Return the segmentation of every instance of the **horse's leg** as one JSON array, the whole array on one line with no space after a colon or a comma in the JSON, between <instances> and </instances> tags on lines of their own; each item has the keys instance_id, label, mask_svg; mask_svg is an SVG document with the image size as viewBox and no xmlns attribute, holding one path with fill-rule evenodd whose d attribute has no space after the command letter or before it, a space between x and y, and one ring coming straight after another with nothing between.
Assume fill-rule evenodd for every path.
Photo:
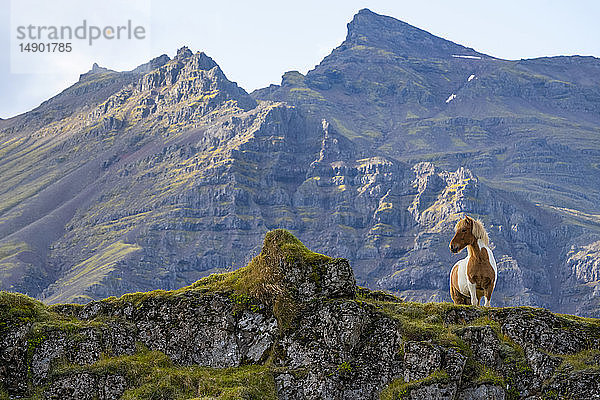
<instances>
[{"instance_id":1,"label":"horse's leg","mask_svg":"<svg viewBox=\"0 0 600 400\"><path fill-rule=\"evenodd\" d=\"M493 288L487 287L488 288L484 289L484 293L485 301L484 306L489 307L491 306L491 296Z\"/></svg>"},{"instance_id":2,"label":"horse's leg","mask_svg":"<svg viewBox=\"0 0 600 400\"><path fill-rule=\"evenodd\" d=\"M456 304L460 304L460 299L457 293L457 289L455 289L451 284L450 287L450 294L451 298L455 305Z\"/></svg>"},{"instance_id":3,"label":"horse's leg","mask_svg":"<svg viewBox=\"0 0 600 400\"><path fill-rule=\"evenodd\" d=\"M452 285L450 287L450 294L454 304L463 305L469 305L470 303L470 299L462 294L457 288Z\"/></svg>"},{"instance_id":4,"label":"horse's leg","mask_svg":"<svg viewBox=\"0 0 600 400\"><path fill-rule=\"evenodd\" d=\"M476 290L476 285L475 283L471 283L467 277L467 282L470 294L471 300L471 305L477 306L479 302L477 297Z\"/></svg>"},{"instance_id":5,"label":"horse's leg","mask_svg":"<svg viewBox=\"0 0 600 400\"><path fill-rule=\"evenodd\" d=\"M458 288L458 264L455 264L451 272L450 277L450 295L454 303L455 304L466 305L470 305L470 298L462 294Z\"/></svg>"}]
</instances>

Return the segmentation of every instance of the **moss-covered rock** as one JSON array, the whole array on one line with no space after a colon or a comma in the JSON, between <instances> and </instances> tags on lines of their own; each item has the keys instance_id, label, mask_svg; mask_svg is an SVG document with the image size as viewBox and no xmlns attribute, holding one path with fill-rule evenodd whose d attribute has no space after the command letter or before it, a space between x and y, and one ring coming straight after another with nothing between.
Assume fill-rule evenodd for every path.
<instances>
[{"instance_id":1,"label":"moss-covered rock","mask_svg":"<svg viewBox=\"0 0 600 400\"><path fill-rule=\"evenodd\" d=\"M307 302L320 298L351 298L355 297L356 285L352 269L346 259L334 259L311 251L288 231L279 229L266 234L261 253L250 263L248 267L253 293L259 298L268 302L275 302L280 295L285 295L298 302Z\"/></svg>"},{"instance_id":2,"label":"moss-covered rock","mask_svg":"<svg viewBox=\"0 0 600 400\"><path fill-rule=\"evenodd\" d=\"M555 314L536 308L485 308L438 303L409 303L385 293L356 287L348 261L313 253L287 231L279 230L267 233L262 250L246 267L230 273L209 276L179 290L135 293L82 305L65 304L50 307L21 294L0 292L0 399L12 397L60 399L182 399L186 398L251 399L447 399L593 398L600 395L600 323L596 320Z\"/></svg>"}]
</instances>

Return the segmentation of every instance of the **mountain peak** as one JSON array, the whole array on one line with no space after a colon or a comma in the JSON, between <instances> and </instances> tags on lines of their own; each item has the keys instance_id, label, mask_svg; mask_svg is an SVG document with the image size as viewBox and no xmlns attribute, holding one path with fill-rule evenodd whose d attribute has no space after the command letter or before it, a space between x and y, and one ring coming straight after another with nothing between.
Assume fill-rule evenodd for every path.
<instances>
[{"instance_id":1,"label":"mountain peak","mask_svg":"<svg viewBox=\"0 0 600 400\"><path fill-rule=\"evenodd\" d=\"M195 53L186 46L184 46L179 49L174 59L184 63L194 63L195 68L208 71L215 67L219 66L213 59L204 52L198 51Z\"/></svg>"},{"instance_id":2,"label":"mountain peak","mask_svg":"<svg viewBox=\"0 0 600 400\"><path fill-rule=\"evenodd\" d=\"M362 8L364 9L360 9L357 13L357 15L360 14L372 14L379 15L375 13L374 12L367 8Z\"/></svg>"},{"instance_id":3,"label":"mountain peak","mask_svg":"<svg viewBox=\"0 0 600 400\"><path fill-rule=\"evenodd\" d=\"M193 54L193 52L186 46L184 46L179 49L178 48L177 54L175 58L178 59L183 60L183 59L191 57Z\"/></svg>"},{"instance_id":4,"label":"mountain peak","mask_svg":"<svg viewBox=\"0 0 600 400\"><path fill-rule=\"evenodd\" d=\"M88 72L88 74L100 73L112 71L110 69L103 67L99 66L99 64L95 62L96 63L93 63L92 67Z\"/></svg>"},{"instance_id":5,"label":"mountain peak","mask_svg":"<svg viewBox=\"0 0 600 400\"><path fill-rule=\"evenodd\" d=\"M99 66L99 64L95 62L93 64L91 69L85 73L80 75L80 81L83 79L90 77L92 75L110 72L116 72L112 70L104 67Z\"/></svg>"},{"instance_id":6,"label":"mountain peak","mask_svg":"<svg viewBox=\"0 0 600 400\"><path fill-rule=\"evenodd\" d=\"M203 52L193 52L187 47L182 47L177 51L177 55L170 62L166 54L148 63L155 64L159 66L149 71L141 78L139 88L142 92L170 88L164 98L170 105L192 100L208 104L213 107L227 100L235 100L240 108L250 109L256 106L256 102L241 88L227 78L214 60ZM197 106L193 108L201 114L205 111L205 108ZM163 102L153 100L155 105L160 106Z\"/></svg>"},{"instance_id":7,"label":"mountain peak","mask_svg":"<svg viewBox=\"0 0 600 400\"><path fill-rule=\"evenodd\" d=\"M348 33L343 45L344 48L359 46L367 46L387 50L402 56L411 56L447 57L457 54L475 56L483 55L473 50L444 39L395 18L378 14L365 8L360 10L348 24Z\"/></svg>"}]
</instances>

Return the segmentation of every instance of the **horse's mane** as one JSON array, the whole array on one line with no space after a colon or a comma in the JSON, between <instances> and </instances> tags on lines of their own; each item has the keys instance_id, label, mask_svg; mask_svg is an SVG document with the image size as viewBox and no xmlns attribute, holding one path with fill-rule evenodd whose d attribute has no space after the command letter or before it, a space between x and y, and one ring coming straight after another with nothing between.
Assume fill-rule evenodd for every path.
<instances>
[{"instance_id":1,"label":"horse's mane","mask_svg":"<svg viewBox=\"0 0 600 400\"><path fill-rule=\"evenodd\" d=\"M481 239L487 247L488 245L489 247L489 237L487 232L486 231L482 222L478 220L473 219L473 224L472 233L477 239Z\"/></svg>"},{"instance_id":2,"label":"horse's mane","mask_svg":"<svg viewBox=\"0 0 600 400\"><path fill-rule=\"evenodd\" d=\"M483 223L479 220L474 219L469 217L466 218L468 218L473 222L472 233L474 235L476 239L481 239L487 247L488 245L489 247L489 237L487 232L484 227ZM457 230L461 220L459 220L455 226L455 230Z\"/></svg>"}]
</instances>

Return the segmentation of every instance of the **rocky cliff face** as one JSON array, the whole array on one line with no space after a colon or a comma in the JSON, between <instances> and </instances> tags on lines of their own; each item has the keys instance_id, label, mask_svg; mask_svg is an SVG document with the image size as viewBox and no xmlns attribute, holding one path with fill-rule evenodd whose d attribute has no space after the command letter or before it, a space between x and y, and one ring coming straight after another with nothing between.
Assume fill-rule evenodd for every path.
<instances>
[{"instance_id":1,"label":"rocky cliff face","mask_svg":"<svg viewBox=\"0 0 600 400\"><path fill-rule=\"evenodd\" d=\"M362 9L348 25L348 34L344 42L305 76L294 72L286 73L281 83L252 93L255 98L285 101L319 117L328 118L339 131L372 152L411 162L429 160L445 168L470 167L477 174L494 181L496 186L507 187L543 204L558 205L581 210L597 210L598 190L597 145L598 114L597 110L600 93L596 76L600 68L600 61L592 57L561 57L516 61L499 60L429 34L398 20ZM596 184L592 190L587 186L590 178Z\"/></svg>"},{"instance_id":2,"label":"rocky cliff face","mask_svg":"<svg viewBox=\"0 0 600 400\"><path fill-rule=\"evenodd\" d=\"M289 197L285 187L305 173L312 153L318 151L318 141L309 139L319 134L296 110L285 105L266 102L257 103L245 92L227 79L213 60L203 54L182 48L173 60L165 60L135 69L147 71L95 107L75 110L76 117L66 118L45 127L32 136L13 136L6 130L10 156L3 160L5 173L13 179L16 186L22 178L30 182L22 191L22 199L14 198L8 187L5 192L2 259L5 270L1 287L37 295L49 302L84 301L139 289L173 289L192 282L216 269L224 269L248 261L266 230L264 219L272 227L280 213L276 208ZM21 152L35 153L21 168L14 168ZM84 83L100 73L93 70L83 78Z\"/></svg>"},{"instance_id":3,"label":"rocky cliff face","mask_svg":"<svg viewBox=\"0 0 600 400\"><path fill-rule=\"evenodd\" d=\"M249 94L227 79L215 61L203 53L181 48L173 58L163 55L131 71L118 73L95 65L77 84L30 112L0 123L0 289L23 292L49 303L86 302L138 290L175 290L211 273L229 271L246 264L258 251L263 233L276 228L289 229L316 250L350 260L360 286L390 290L410 300L435 301L448 299L448 272L457 259L447 249L455 220L466 213L482 219L490 234L501 273L493 301L497 305L535 305L582 315L599 315L597 247L600 234L598 211L600 179L597 58L559 57L515 62L497 59L434 36L395 19L362 9L349 25L347 39L307 75L286 72L281 83Z\"/></svg>"},{"instance_id":4,"label":"rocky cliff face","mask_svg":"<svg viewBox=\"0 0 600 400\"><path fill-rule=\"evenodd\" d=\"M435 303L406 303L391 295L357 287L348 261L313 253L288 232L280 230L267 233L260 254L241 270L205 278L184 289L131 294L80 305L57 305L48 307L21 294L0 293L0 398L97 399L251 398L272 399L531 399L554 398L589 399L600 396L600 323L596 320L554 314L538 308L484 308Z\"/></svg>"},{"instance_id":5,"label":"rocky cliff face","mask_svg":"<svg viewBox=\"0 0 600 400\"><path fill-rule=\"evenodd\" d=\"M594 57L558 57L516 61L500 60L431 35L400 21L362 9L348 25L348 34L343 43L306 75L291 71L283 75L281 84L254 91L253 98L286 101L315 118L327 118L333 129L352 141L360 151L353 160L377 156L415 172L395 175L393 181L403 180L404 189L392 189L405 198L377 214L391 216L387 236L405 236L405 243L390 241L385 254L379 246L366 257L341 253L353 260L359 281L374 287L372 282L415 299L434 299L447 284L444 268L453 263L443 245L450 235L451 220L459 213L473 213L486 222L501 259L501 304L536 304L581 314L597 315L596 284L589 280L587 289L566 265L581 263L579 270L597 271L592 251L585 250L598 240L599 229L598 210L598 115L596 111L599 97L597 78L600 62ZM588 253L576 262L568 261L576 248ZM364 278L360 265L368 257L370 276ZM434 173L426 172L423 161L433 164L438 170ZM330 163L333 174L339 174L335 163ZM375 266L376 255L386 260ZM395 219L399 212L409 218Z\"/></svg>"}]
</instances>

